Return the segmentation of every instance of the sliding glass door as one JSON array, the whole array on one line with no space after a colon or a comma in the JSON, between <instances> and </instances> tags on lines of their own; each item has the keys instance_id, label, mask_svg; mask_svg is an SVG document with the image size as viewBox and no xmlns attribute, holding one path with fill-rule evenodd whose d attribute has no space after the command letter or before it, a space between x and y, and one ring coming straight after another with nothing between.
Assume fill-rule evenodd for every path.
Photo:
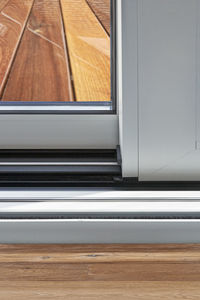
<instances>
[{"instance_id":1,"label":"sliding glass door","mask_svg":"<svg viewBox=\"0 0 200 300\"><path fill-rule=\"evenodd\" d=\"M116 105L116 18L117 2L108 0L20 0L0 1L0 136L0 149L115 149L119 143L118 116Z\"/></svg>"}]
</instances>

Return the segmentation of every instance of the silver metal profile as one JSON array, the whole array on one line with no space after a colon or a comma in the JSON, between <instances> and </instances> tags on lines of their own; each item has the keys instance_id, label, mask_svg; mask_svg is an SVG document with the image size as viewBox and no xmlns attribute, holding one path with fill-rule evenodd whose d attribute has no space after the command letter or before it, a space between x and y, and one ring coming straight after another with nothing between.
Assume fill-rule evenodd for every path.
<instances>
[{"instance_id":1,"label":"silver metal profile","mask_svg":"<svg viewBox=\"0 0 200 300\"><path fill-rule=\"evenodd\" d=\"M148 190L144 191L126 191L118 189L112 189L82 188L78 188L74 189L70 188L62 188L56 189L52 188L44 189L46 188L30 189L31 188L23 189L11 188L7 189L1 188L0 191L0 202L20 202L49 201L47 202L54 201L98 201L107 203L109 201L113 201L116 203L121 200L122 205L126 201L144 201L153 202L157 201L161 203L168 200L169 206L175 201L180 202L188 201L188 203L192 203L192 201L200 202L200 191L152 191Z\"/></svg>"},{"instance_id":2,"label":"silver metal profile","mask_svg":"<svg viewBox=\"0 0 200 300\"><path fill-rule=\"evenodd\" d=\"M94 243L200 243L200 192L196 191L173 191L146 191L144 192L138 191L86 190L88 189L73 190L31 190L23 191L16 190L0 190L0 243ZM79 215L79 217L73 217L73 215ZM94 217L98 214L98 218Z\"/></svg>"}]
</instances>

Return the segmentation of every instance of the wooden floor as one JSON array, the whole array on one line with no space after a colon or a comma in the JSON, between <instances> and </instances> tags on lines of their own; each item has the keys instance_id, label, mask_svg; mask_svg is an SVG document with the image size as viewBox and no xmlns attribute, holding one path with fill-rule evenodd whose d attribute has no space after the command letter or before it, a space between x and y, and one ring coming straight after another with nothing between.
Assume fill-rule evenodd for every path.
<instances>
[{"instance_id":1,"label":"wooden floor","mask_svg":"<svg viewBox=\"0 0 200 300\"><path fill-rule=\"evenodd\" d=\"M37 299L56 300L54 299L62 300L66 299L73 300L126 300L130 299L143 300L196 300L200 299L200 245L84 245L0 245L0 300L30 300Z\"/></svg>"},{"instance_id":2,"label":"wooden floor","mask_svg":"<svg viewBox=\"0 0 200 300\"><path fill-rule=\"evenodd\" d=\"M45 102L92 101L110 101L111 96L110 77L110 0L19 0L0 0L0 101L5 102L16 101L31 102Z\"/></svg>"}]
</instances>

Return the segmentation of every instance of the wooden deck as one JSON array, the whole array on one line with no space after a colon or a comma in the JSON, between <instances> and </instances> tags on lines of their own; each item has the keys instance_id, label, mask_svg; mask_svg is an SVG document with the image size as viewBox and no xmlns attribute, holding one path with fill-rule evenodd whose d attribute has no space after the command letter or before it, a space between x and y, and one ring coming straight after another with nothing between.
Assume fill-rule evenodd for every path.
<instances>
[{"instance_id":1,"label":"wooden deck","mask_svg":"<svg viewBox=\"0 0 200 300\"><path fill-rule=\"evenodd\" d=\"M134 299L139 300L195 300L200 299L200 245L0 245L0 299L5 300L34 300L38 299L53 300L57 299L62 300L130 300Z\"/></svg>"},{"instance_id":2,"label":"wooden deck","mask_svg":"<svg viewBox=\"0 0 200 300\"><path fill-rule=\"evenodd\" d=\"M0 0L0 101L21 101L25 102L30 101L36 102L39 101L69 102L67 101L110 101L110 0Z\"/></svg>"}]
</instances>

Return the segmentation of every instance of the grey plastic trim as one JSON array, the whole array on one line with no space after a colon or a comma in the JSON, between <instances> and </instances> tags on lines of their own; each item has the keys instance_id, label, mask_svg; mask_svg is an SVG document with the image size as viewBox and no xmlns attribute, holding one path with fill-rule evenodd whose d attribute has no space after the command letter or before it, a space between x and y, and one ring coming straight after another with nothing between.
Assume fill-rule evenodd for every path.
<instances>
[{"instance_id":1,"label":"grey plastic trim","mask_svg":"<svg viewBox=\"0 0 200 300\"><path fill-rule=\"evenodd\" d=\"M115 149L119 144L118 115L39 115L0 115L0 149L7 149L62 149Z\"/></svg>"},{"instance_id":2,"label":"grey plastic trim","mask_svg":"<svg viewBox=\"0 0 200 300\"><path fill-rule=\"evenodd\" d=\"M122 160L122 171L123 177L138 177L139 173L138 166L139 149L138 144L138 117L139 113L138 108L138 45L138 0L117 0L117 74L117 95L119 119L119 142L121 150Z\"/></svg>"},{"instance_id":3,"label":"grey plastic trim","mask_svg":"<svg viewBox=\"0 0 200 300\"><path fill-rule=\"evenodd\" d=\"M161 221L155 220L101 220L48 220L0 220L0 243L44 243L48 244L55 243L61 244L74 243L80 244L89 243L170 243L200 243L200 221L186 220Z\"/></svg>"}]
</instances>

